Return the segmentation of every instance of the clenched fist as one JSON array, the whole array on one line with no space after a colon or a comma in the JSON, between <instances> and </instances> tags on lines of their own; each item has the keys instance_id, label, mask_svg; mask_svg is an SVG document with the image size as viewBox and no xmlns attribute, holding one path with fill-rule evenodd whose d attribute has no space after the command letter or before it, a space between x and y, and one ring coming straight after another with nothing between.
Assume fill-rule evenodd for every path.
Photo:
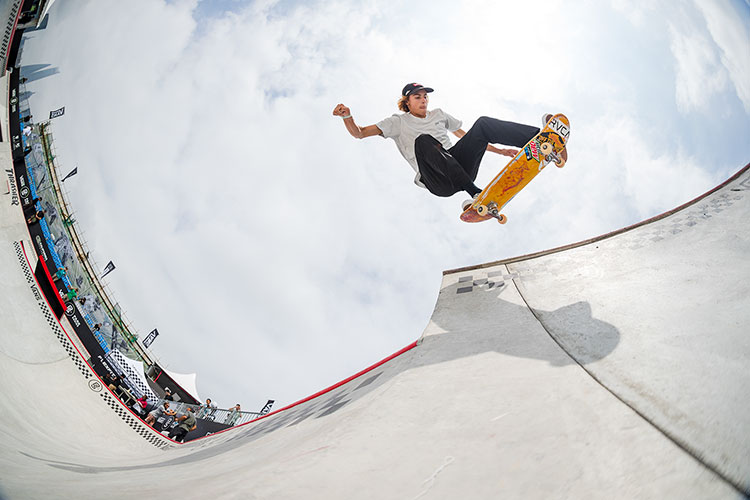
<instances>
[{"instance_id":1,"label":"clenched fist","mask_svg":"<svg viewBox=\"0 0 750 500\"><path fill-rule=\"evenodd\" d=\"M342 116L340 117L352 115L351 114L350 108L346 106L343 104L337 104L333 111L333 115L336 116Z\"/></svg>"}]
</instances>

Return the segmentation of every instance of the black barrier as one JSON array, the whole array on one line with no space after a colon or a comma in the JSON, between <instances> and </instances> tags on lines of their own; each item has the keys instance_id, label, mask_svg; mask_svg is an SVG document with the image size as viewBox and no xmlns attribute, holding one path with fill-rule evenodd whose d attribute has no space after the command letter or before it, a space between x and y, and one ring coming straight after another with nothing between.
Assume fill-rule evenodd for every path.
<instances>
[{"instance_id":1,"label":"black barrier","mask_svg":"<svg viewBox=\"0 0 750 500\"><path fill-rule=\"evenodd\" d=\"M19 96L19 71L14 71L10 74L9 81L9 126L10 128L9 133L11 141L12 153L12 157L14 161L14 166L18 173L18 168L17 161L23 163L24 157L24 152L22 144L19 110L20 101ZM25 172L25 163L23 166Z\"/></svg>"},{"instance_id":2,"label":"black barrier","mask_svg":"<svg viewBox=\"0 0 750 500\"><path fill-rule=\"evenodd\" d=\"M47 297L50 306L57 319L59 320L64 312L65 307L61 299L50 275L47 267L42 259L39 259L35 268L34 273L37 281L43 294Z\"/></svg>"},{"instance_id":3,"label":"black barrier","mask_svg":"<svg viewBox=\"0 0 750 500\"><path fill-rule=\"evenodd\" d=\"M116 373L105 358L105 352L92 332L82 315L73 302L64 303L64 311L59 311L60 305L60 298L68 292L62 281L51 280L51 273L58 271L50 258L51 254L39 223L28 224L29 234L33 243L34 249L40 260L34 265L36 278L42 292L58 318L64 313L69 320L77 336L90 355L89 363L100 378L109 373ZM19 77L18 71L13 71L10 75L9 106L9 121L13 155L13 165L18 188L18 195L25 213L33 214L32 197L21 136L21 126L19 114L19 103L18 99ZM41 260L51 265L45 273Z\"/></svg>"},{"instance_id":4,"label":"black barrier","mask_svg":"<svg viewBox=\"0 0 750 500\"><path fill-rule=\"evenodd\" d=\"M215 422L201 418L196 418L196 429L187 433L185 437L185 442L189 441L211 434L230 428L230 426L221 423Z\"/></svg>"},{"instance_id":5,"label":"black barrier","mask_svg":"<svg viewBox=\"0 0 750 500\"><path fill-rule=\"evenodd\" d=\"M89 327L80 311L72 300L65 302L65 314L72 326L77 336L90 356L90 364L99 377L103 377L108 374L117 374L116 370L110 365L106 358L104 350Z\"/></svg>"},{"instance_id":6,"label":"black barrier","mask_svg":"<svg viewBox=\"0 0 750 500\"><path fill-rule=\"evenodd\" d=\"M18 15L16 19L16 24L15 24L11 42L10 47L7 54L6 61L6 69L10 68L15 66L15 62L17 58L24 29L16 29L17 23L20 16L21 10L19 9Z\"/></svg>"}]
</instances>

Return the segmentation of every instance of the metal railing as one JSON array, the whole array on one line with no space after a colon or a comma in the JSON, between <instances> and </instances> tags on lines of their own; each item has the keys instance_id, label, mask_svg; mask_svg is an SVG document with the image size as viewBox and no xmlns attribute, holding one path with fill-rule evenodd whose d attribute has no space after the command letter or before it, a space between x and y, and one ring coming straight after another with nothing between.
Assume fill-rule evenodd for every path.
<instances>
[{"instance_id":1,"label":"metal railing","mask_svg":"<svg viewBox=\"0 0 750 500\"><path fill-rule=\"evenodd\" d=\"M67 275L60 279L70 288L78 289L77 302L84 317L105 352L116 349L128 357L152 365L157 357L137 342L138 336L116 302L111 299L111 290L98 278L97 266L90 254L83 236L75 225L75 220L58 172L58 167L50 123L45 122L34 126L32 134L24 139L24 146L31 149L26 158L26 163L35 196L42 197L41 203L36 203L47 213L40 223L57 268L65 266ZM27 99L22 99L19 108L21 117L30 116L30 111ZM98 331L93 331L96 324L101 325Z\"/></svg>"},{"instance_id":2,"label":"metal railing","mask_svg":"<svg viewBox=\"0 0 750 500\"><path fill-rule=\"evenodd\" d=\"M237 411L233 409L222 409L210 407L203 405L193 405L182 402L169 401L169 409L177 414L173 417L166 417L163 422L158 422L164 431L169 429L176 418L187 413L187 407L193 407L196 418L220 424L226 425L230 427L240 425L257 419L263 415L257 412ZM162 405L167 400L159 399L155 403L149 400L150 405L147 412L143 411L138 403L134 402L132 408L144 418L152 411Z\"/></svg>"}]
</instances>

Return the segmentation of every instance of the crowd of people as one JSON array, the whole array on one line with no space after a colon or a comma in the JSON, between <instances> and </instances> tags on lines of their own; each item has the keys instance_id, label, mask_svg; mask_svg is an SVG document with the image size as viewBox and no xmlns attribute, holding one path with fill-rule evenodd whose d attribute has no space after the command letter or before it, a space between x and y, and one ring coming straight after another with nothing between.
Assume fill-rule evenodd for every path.
<instances>
[{"instance_id":1,"label":"crowd of people","mask_svg":"<svg viewBox=\"0 0 750 500\"><path fill-rule=\"evenodd\" d=\"M242 414L240 403L228 410L219 410L216 404L209 398L197 408L193 405L181 404L175 404L175 397L170 390L166 389L163 398L156 403L151 402L146 395L137 398L132 406L135 411L143 418L144 422L159 432L178 442L184 442L185 438L188 433L197 429L198 419L216 423L216 418L219 413L227 413L226 417L220 423L230 427L236 425ZM108 386L119 397L116 384L112 383ZM113 382L114 377L109 376L107 382Z\"/></svg>"}]
</instances>

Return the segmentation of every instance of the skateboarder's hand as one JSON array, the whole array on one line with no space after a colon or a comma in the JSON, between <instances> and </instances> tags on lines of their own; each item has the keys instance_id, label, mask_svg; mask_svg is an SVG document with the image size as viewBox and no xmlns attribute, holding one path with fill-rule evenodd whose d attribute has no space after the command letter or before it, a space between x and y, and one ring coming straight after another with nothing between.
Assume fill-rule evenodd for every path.
<instances>
[{"instance_id":1,"label":"skateboarder's hand","mask_svg":"<svg viewBox=\"0 0 750 500\"><path fill-rule=\"evenodd\" d=\"M343 104L337 104L333 111L333 115L336 116L347 116L351 115L351 113L350 108L349 108Z\"/></svg>"},{"instance_id":2,"label":"skateboarder's hand","mask_svg":"<svg viewBox=\"0 0 750 500\"><path fill-rule=\"evenodd\" d=\"M518 150L512 149L500 149L490 145L491 146L488 146L487 150L504 156L515 157L519 152Z\"/></svg>"}]
</instances>

